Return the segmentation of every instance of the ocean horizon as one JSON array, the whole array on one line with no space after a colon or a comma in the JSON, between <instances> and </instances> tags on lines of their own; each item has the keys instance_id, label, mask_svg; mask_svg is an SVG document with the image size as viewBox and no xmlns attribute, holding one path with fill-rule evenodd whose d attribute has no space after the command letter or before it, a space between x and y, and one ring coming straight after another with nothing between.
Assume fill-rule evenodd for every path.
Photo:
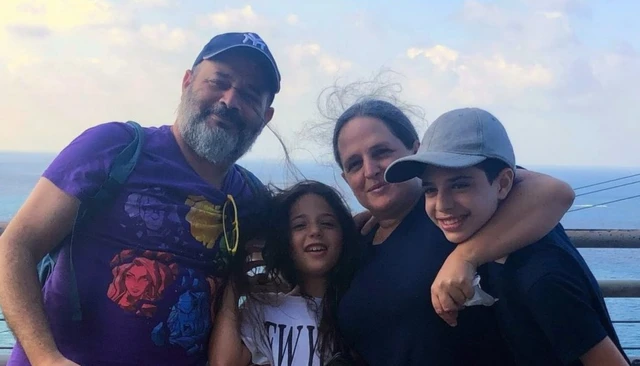
<instances>
[{"instance_id":1,"label":"ocean horizon","mask_svg":"<svg viewBox=\"0 0 640 366\"><path fill-rule=\"evenodd\" d=\"M640 195L640 167L565 166L557 165L531 165L524 168L553 176L570 184L576 191L576 199L573 206L563 219L562 224L568 229L640 229L640 218L629 213L640 213L640 198L630 199L613 203L608 202ZM8 221L15 213L35 184L40 175L57 154L50 152L16 152L0 151L0 222ZM318 180L333 186L340 191L352 210L357 211L364 209L357 201L342 178L336 164L332 161L321 162L309 161L293 161L293 168L288 166L284 160L270 159L241 159L239 163L253 172L264 182L281 187L303 178ZM583 189L581 187L633 175L637 176ZM586 194L597 190L602 192Z\"/></svg>"},{"instance_id":2,"label":"ocean horizon","mask_svg":"<svg viewBox=\"0 0 640 366\"><path fill-rule=\"evenodd\" d=\"M524 166L531 170L551 175L568 183L576 190L576 200L561 222L566 229L640 229L640 198L626 199L640 194L640 167L532 166ZM0 152L0 222L9 221L20 207L44 170L55 157L55 153ZM304 161L293 161L299 174L295 174L280 160L242 159L239 163L250 170L266 183L273 183L278 186L284 186L303 176L309 179L314 179L336 187L342 193L353 212L363 210L349 190L334 162L319 163ZM640 249L579 249L597 279L640 279L640 267L636 261L640 256ZM640 320L640 298L627 299L609 298L605 300L613 319L619 321ZM640 347L640 324L615 324L624 347ZM0 322L0 347L12 346L13 339L9 331ZM640 351L630 351L629 355L636 356L640 355ZM612 182L600 185L593 184L612 180Z\"/></svg>"}]
</instances>

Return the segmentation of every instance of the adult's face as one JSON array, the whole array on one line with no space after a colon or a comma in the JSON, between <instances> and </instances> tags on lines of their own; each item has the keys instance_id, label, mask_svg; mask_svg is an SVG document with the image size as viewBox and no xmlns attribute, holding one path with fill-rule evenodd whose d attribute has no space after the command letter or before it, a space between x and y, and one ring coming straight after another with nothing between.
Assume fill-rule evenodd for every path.
<instances>
[{"instance_id":1,"label":"adult's face","mask_svg":"<svg viewBox=\"0 0 640 366\"><path fill-rule=\"evenodd\" d=\"M200 156L214 164L232 164L249 150L266 124L271 120L274 110L270 106L272 95L268 85L268 78L261 64L262 60L256 58L256 51L240 49L241 50L230 50L219 55L215 59L202 61L194 70L187 71L183 79L182 96L177 119L178 128L185 142Z\"/></svg>"},{"instance_id":2,"label":"adult's face","mask_svg":"<svg viewBox=\"0 0 640 366\"><path fill-rule=\"evenodd\" d=\"M384 122L376 118L362 116L353 118L345 124L339 134L337 142L339 155L343 168L342 176L348 184L361 205L370 211L376 217L385 218L397 212L399 207L405 205L416 196L420 189L420 184L416 179L394 184L387 183L384 179L384 173L387 167L395 160L414 153L418 143L411 149L407 148L387 127Z\"/></svg>"}]
</instances>

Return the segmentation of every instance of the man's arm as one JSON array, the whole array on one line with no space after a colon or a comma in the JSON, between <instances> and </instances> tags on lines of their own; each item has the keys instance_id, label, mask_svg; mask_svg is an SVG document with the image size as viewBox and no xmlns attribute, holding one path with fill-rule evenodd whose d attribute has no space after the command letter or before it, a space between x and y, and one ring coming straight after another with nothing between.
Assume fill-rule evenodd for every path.
<instances>
[{"instance_id":1,"label":"man's arm","mask_svg":"<svg viewBox=\"0 0 640 366\"><path fill-rule=\"evenodd\" d=\"M36 271L37 263L63 239L71 230L79 205L79 200L62 191L46 178L41 178L24 204L7 226L0 238L0 305L8 325L24 349L32 365L76 365L61 355L57 348L44 312L40 283Z\"/></svg>"},{"instance_id":2,"label":"man's arm","mask_svg":"<svg viewBox=\"0 0 640 366\"><path fill-rule=\"evenodd\" d=\"M478 266L491 261L497 260L542 238L556 226L573 203L575 196L573 189L564 182L546 175L518 168L516 182L507 198L500 206L492 218L484 227L468 240L456 246L441 268L431 288L432 302L435 310L450 325L456 325L457 310L461 309L466 299L473 297L472 281Z\"/></svg>"}]
</instances>

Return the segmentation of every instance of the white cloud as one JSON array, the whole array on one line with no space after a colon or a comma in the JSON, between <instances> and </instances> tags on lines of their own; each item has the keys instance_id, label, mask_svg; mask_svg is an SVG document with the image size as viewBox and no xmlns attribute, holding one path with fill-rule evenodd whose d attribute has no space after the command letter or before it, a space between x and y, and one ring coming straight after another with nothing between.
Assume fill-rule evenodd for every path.
<instances>
[{"instance_id":1,"label":"white cloud","mask_svg":"<svg viewBox=\"0 0 640 366\"><path fill-rule=\"evenodd\" d=\"M295 14L289 14L286 19L288 24L291 25L297 25L299 22L299 17Z\"/></svg>"},{"instance_id":2,"label":"white cloud","mask_svg":"<svg viewBox=\"0 0 640 366\"><path fill-rule=\"evenodd\" d=\"M319 59L319 63L321 68L326 74L333 75L339 72L344 72L348 70L352 67L352 63L350 61L341 59L337 57L334 57L326 55L322 55Z\"/></svg>"},{"instance_id":3,"label":"white cloud","mask_svg":"<svg viewBox=\"0 0 640 366\"><path fill-rule=\"evenodd\" d=\"M107 76L115 76L126 68L129 63L125 60L121 58L117 57L112 57L106 60L98 58L90 58L82 59L78 60L79 64L83 64L88 67L95 68L95 70Z\"/></svg>"},{"instance_id":4,"label":"white cloud","mask_svg":"<svg viewBox=\"0 0 640 366\"><path fill-rule=\"evenodd\" d=\"M108 24L114 21L114 17L113 8L110 3L104 0L4 0L0 2L0 28L13 25L18 25L32 27L45 27L54 31L68 31L80 27L88 25L101 25Z\"/></svg>"},{"instance_id":5,"label":"white cloud","mask_svg":"<svg viewBox=\"0 0 640 366\"><path fill-rule=\"evenodd\" d=\"M505 27L509 25L511 16L507 11L499 7L495 4L489 3L484 3L477 0L466 0L463 4L463 6L460 12L461 17L465 22L478 23L492 26L493 27Z\"/></svg>"},{"instance_id":6,"label":"white cloud","mask_svg":"<svg viewBox=\"0 0 640 366\"><path fill-rule=\"evenodd\" d=\"M166 24L158 24L156 25L144 25L140 28L139 33L145 43L146 42L154 47L167 51L177 51L182 49L186 44L188 40L188 33L186 30L179 28L170 29Z\"/></svg>"},{"instance_id":7,"label":"white cloud","mask_svg":"<svg viewBox=\"0 0 640 366\"><path fill-rule=\"evenodd\" d=\"M131 0L134 5L137 5L143 7L166 7L172 4L170 0Z\"/></svg>"},{"instance_id":8,"label":"white cloud","mask_svg":"<svg viewBox=\"0 0 640 366\"><path fill-rule=\"evenodd\" d=\"M458 51L443 45L436 45L430 48L423 48L413 47L405 51L408 58L418 62L417 56L422 56L436 68L432 71L445 74L432 79L439 80L448 86L442 90L451 90L450 96L464 104L481 102L486 103L491 103L507 95L515 96L532 88L552 86L554 79L552 71L544 66L536 63L524 64L508 61L503 54L496 53L491 55L475 54L462 54Z\"/></svg>"},{"instance_id":9,"label":"white cloud","mask_svg":"<svg viewBox=\"0 0 640 366\"><path fill-rule=\"evenodd\" d=\"M133 43L135 34L132 30L118 27L113 27L108 29L107 29L103 35L106 42L110 44L121 46L127 46Z\"/></svg>"},{"instance_id":10,"label":"white cloud","mask_svg":"<svg viewBox=\"0 0 640 366\"><path fill-rule=\"evenodd\" d=\"M139 28L123 27L112 27L98 32L102 41L110 45L127 48L132 47L141 50L150 48L170 52L178 52L183 50L193 39L193 35L189 30L178 27L171 28L164 22L159 24L142 24Z\"/></svg>"},{"instance_id":11,"label":"white cloud","mask_svg":"<svg viewBox=\"0 0 640 366\"><path fill-rule=\"evenodd\" d=\"M206 18L205 25L210 26L216 29L224 31L249 27L249 26L254 29L259 28L265 24L266 20L254 12L254 11L251 5L247 5L241 8L236 8L228 9L224 11L211 13Z\"/></svg>"},{"instance_id":12,"label":"white cloud","mask_svg":"<svg viewBox=\"0 0 640 366\"><path fill-rule=\"evenodd\" d=\"M23 63L3 84L3 89L10 90L6 97L0 98L0 108L5 114L5 121L16 121L20 127L13 132L16 143L9 148L30 151L60 149L85 128L105 121L134 119L144 124L163 124L170 123L179 99L179 82L183 70L166 64L156 54L148 54L146 59L141 55L135 55L128 49L121 54L111 54L107 57L80 57L74 55L61 59L47 59L46 63L34 64ZM3 140L2 148L8 148ZM47 132L33 133L38 130Z\"/></svg>"},{"instance_id":13,"label":"white cloud","mask_svg":"<svg viewBox=\"0 0 640 366\"><path fill-rule=\"evenodd\" d=\"M525 3L529 8L545 11L551 14L566 14L589 17L591 16L591 11L586 0L526 0Z\"/></svg>"},{"instance_id":14,"label":"white cloud","mask_svg":"<svg viewBox=\"0 0 640 366\"><path fill-rule=\"evenodd\" d=\"M463 24L472 27L471 32L475 33L477 38L483 39L483 46L496 46L504 48L508 47L518 50L526 50L532 53L536 53L553 51L564 52L577 45L577 38L566 13L567 9L574 9L568 6L552 6L557 0L543 1L549 4L524 11L516 11L512 9L500 7L496 4L481 2L477 0L467 0L458 14Z\"/></svg>"},{"instance_id":15,"label":"white cloud","mask_svg":"<svg viewBox=\"0 0 640 366\"><path fill-rule=\"evenodd\" d=\"M541 12L541 13L545 18L550 19L556 19L564 17L564 15L562 12L556 11L553 11L549 12Z\"/></svg>"},{"instance_id":16,"label":"white cloud","mask_svg":"<svg viewBox=\"0 0 640 366\"><path fill-rule=\"evenodd\" d=\"M308 43L304 44L298 44L291 47L288 53L291 63L298 67L303 66L306 60L310 59L314 60L316 67L323 71L326 75L333 75L339 72L343 72L349 70L352 66L352 62L348 60L331 55L322 49L320 45L316 43Z\"/></svg>"},{"instance_id":17,"label":"white cloud","mask_svg":"<svg viewBox=\"0 0 640 366\"><path fill-rule=\"evenodd\" d=\"M436 66L441 70L445 70L452 65L458 60L459 53L454 50L442 45L437 45L433 47L426 49L422 49L415 47L409 48L406 53L409 58L412 59L420 55L422 55L429 60Z\"/></svg>"},{"instance_id":18,"label":"white cloud","mask_svg":"<svg viewBox=\"0 0 640 366\"><path fill-rule=\"evenodd\" d=\"M503 85L518 89L523 89L531 87L544 86L550 86L553 82L553 75L551 70L541 64L535 63L527 65L523 64L511 63L505 60L504 56L500 55L496 55L489 59L483 59L478 63L481 63L484 70L490 78L494 78L498 80L502 80Z\"/></svg>"},{"instance_id":19,"label":"white cloud","mask_svg":"<svg viewBox=\"0 0 640 366\"><path fill-rule=\"evenodd\" d=\"M291 60L298 64L302 59L307 56L316 56L320 53L321 47L318 43L308 43L306 44L299 44L295 45L290 49L289 53Z\"/></svg>"},{"instance_id":20,"label":"white cloud","mask_svg":"<svg viewBox=\"0 0 640 366\"><path fill-rule=\"evenodd\" d=\"M29 53L22 50L18 52L9 53L6 57L6 68L10 74L15 74L19 72L22 68L42 63L42 58L38 56Z\"/></svg>"}]
</instances>

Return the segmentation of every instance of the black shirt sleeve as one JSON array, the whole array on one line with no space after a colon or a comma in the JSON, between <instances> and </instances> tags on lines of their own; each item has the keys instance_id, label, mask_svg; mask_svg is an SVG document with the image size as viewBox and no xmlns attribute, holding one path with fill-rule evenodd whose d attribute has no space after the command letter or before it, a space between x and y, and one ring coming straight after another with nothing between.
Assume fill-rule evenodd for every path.
<instances>
[{"instance_id":1,"label":"black shirt sleeve","mask_svg":"<svg viewBox=\"0 0 640 366\"><path fill-rule=\"evenodd\" d=\"M582 284L582 280L571 273L550 273L537 280L527 291L527 302L534 318L546 336L555 352L565 365L575 361L607 336L596 309L591 305L592 298L588 287Z\"/></svg>"}]
</instances>

